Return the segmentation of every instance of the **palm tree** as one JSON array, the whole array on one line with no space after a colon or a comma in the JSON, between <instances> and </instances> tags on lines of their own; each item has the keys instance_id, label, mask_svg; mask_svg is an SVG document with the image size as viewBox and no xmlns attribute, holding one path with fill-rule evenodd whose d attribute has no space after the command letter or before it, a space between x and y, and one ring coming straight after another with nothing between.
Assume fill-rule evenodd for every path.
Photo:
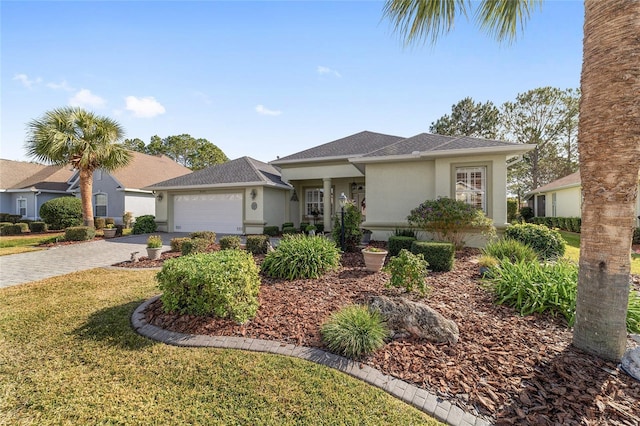
<instances>
[{"instance_id":1,"label":"palm tree","mask_svg":"<svg viewBox=\"0 0 640 426\"><path fill-rule=\"evenodd\" d=\"M83 221L85 226L94 226L92 200L93 172L97 169L111 171L127 165L131 158L130 152L117 142L123 138L124 134L123 128L115 121L107 117L98 116L81 108L65 107L48 111L40 118L30 121L27 125L26 151L28 155L46 163L63 166L69 164L79 171L82 205Z\"/></svg>"},{"instance_id":2,"label":"palm tree","mask_svg":"<svg viewBox=\"0 0 640 426\"><path fill-rule=\"evenodd\" d=\"M640 60L640 0L585 0L585 14L578 139L583 199L578 291L573 343L576 347L606 359L617 360L623 355L627 338L625 323L629 290L630 253L640 170ZM456 15L466 15L471 3L464 0L387 0L384 12L408 43L429 39L433 41L451 29ZM512 41L532 10L540 6L542 0L482 0L476 11L476 19L480 26L500 39Z\"/></svg>"}]
</instances>

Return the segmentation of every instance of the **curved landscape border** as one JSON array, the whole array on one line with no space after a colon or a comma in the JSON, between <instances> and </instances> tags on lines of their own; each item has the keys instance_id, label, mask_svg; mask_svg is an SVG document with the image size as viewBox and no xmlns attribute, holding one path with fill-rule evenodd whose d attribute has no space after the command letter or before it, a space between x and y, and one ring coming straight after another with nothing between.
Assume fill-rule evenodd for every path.
<instances>
[{"instance_id":1,"label":"curved landscape border","mask_svg":"<svg viewBox=\"0 0 640 426\"><path fill-rule=\"evenodd\" d=\"M212 336L185 334L166 330L146 322L144 312L149 305L158 299L159 295L142 303L133 313L131 319L132 326L137 333L150 339L174 346L189 347L210 347L243 350L268 353L299 358L338 370L379 388L441 421L453 426L487 426L492 425L484 419L463 410L459 407L421 388L389 375L384 374L369 366L320 349L289 344L268 340L226 336Z\"/></svg>"}]
</instances>

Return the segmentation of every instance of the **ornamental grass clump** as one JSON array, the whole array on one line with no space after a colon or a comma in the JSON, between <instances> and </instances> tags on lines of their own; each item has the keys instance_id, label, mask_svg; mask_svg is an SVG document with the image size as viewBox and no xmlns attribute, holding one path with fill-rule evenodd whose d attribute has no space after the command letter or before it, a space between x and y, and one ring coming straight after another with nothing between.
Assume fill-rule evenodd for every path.
<instances>
[{"instance_id":1,"label":"ornamental grass clump","mask_svg":"<svg viewBox=\"0 0 640 426\"><path fill-rule=\"evenodd\" d=\"M262 270L267 276L292 280L303 278L317 278L326 273L339 268L340 254L339 250L332 241L320 236L307 237L301 234L284 237L275 250L267 254L262 264Z\"/></svg>"},{"instance_id":2,"label":"ornamental grass clump","mask_svg":"<svg viewBox=\"0 0 640 426\"><path fill-rule=\"evenodd\" d=\"M349 305L332 315L329 320L321 326L321 334L324 341L330 351L354 359L358 358L371 353L384 346L385 340L389 335L389 331L379 311L360 305Z\"/></svg>"},{"instance_id":3,"label":"ornamental grass clump","mask_svg":"<svg viewBox=\"0 0 640 426\"><path fill-rule=\"evenodd\" d=\"M552 260L560 258L564 255L566 242L558 231L549 228L543 225L526 223L507 226L505 233L505 238L517 240L529 246L534 249L542 260Z\"/></svg>"},{"instance_id":4,"label":"ornamental grass clump","mask_svg":"<svg viewBox=\"0 0 640 426\"><path fill-rule=\"evenodd\" d=\"M434 234L436 240L445 241L454 244L456 250L463 249L466 236L473 231L477 231L489 237L493 237L496 231L491 219L485 216L483 211L463 201L443 197L436 200L428 200L412 210L407 218L411 225Z\"/></svg>"},{"instance_id":5,"label":"ornamental grass clump","mask_svg":"<svg viewBox=\"0 0 640 426\"><path fill-rule=\"evenodd\" d=\"M487 244L483 250L483 254L493 257L499 260L506 259L513 263L517 263L518 261L535 262L538 260L538 255L535 250L523 242L509 238L504 238L498 240L492 241Z\"/></svg>"},{"instance_id":6,"label":"ornamental grass clump","mask_svg":"<svg viewBox=\"0 0 640 426\"><path fill-rule=\"evenodd\" d=\"M228 318L242 324L255 316L259 306L258 297L260 285L259 271L251 254L240 250L223 250L212 253L203 253L171 259L165 262L162 269L156 276L162 294L161 298L165 311L196 315L213 315L220 318Z\"/></svg>"},{"instance_id":7,"label":"ornamental grass clump","mask_svg":"<svg viewBox=\"0 0 640 426\"><path fill-rule=\"evenodd\" d=\"M426 282L426 278L428 274L428 268L429 264L424 259L423 254L414 254L403 248L398 255L391 258L383 270L391 274L391 278L387 285L398 288L404 288L407 292L411 292L416 287L424 297L430 290Z\"/></svg>"}]
</instances>

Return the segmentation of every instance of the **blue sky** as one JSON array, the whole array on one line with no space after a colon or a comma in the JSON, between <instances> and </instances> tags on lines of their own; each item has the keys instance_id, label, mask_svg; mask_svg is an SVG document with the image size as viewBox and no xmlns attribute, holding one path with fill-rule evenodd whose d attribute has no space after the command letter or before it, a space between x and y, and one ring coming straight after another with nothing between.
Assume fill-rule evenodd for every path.
<instances>
[{"instance_id":1,"label":"blue sky","mask_svg":"<svg viewBox=\"0 0 640 426\"><path fill-rule=\"evenodd\" d=\"M388 21L382 19L383 2L304 2L130 1L126 2L58 1L41 2L4 0L0 3L1 29L1 93L0 158L29 161L24 152L25 124L48 110L68 105L77 105L117 120L125 129L127 138L139 138L148 143L152 135L163 137L185 133L213 142L231 158L248 155L264 162L364 130L409 137L428 130L431 123L450 111L452 105L467 96L499 105L528 90L549 85L563 89L579 87L582 52L583 5L581 1L546 1L513 44L499 44L462 17L456 21L455 30L435 44L405 48Z\"/></svg>"}]
</instances>

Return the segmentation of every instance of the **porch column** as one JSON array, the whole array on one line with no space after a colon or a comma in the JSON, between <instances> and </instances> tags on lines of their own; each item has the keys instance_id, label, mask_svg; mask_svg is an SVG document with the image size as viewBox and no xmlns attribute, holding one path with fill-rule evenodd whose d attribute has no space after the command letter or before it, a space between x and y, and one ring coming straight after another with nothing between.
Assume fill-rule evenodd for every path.
<instances>
[{"instance_id":1,"label":"porch column","mask_svg":"<svg viewBox=\"0 0 640 426\"><path fill-rule=\"evenodd\" d=\"M323 206L324 212L323 217L324 231L331 231L331 178L323 178L323 192L324 196L323 201Z\"/></svg>"}]
</instances>

